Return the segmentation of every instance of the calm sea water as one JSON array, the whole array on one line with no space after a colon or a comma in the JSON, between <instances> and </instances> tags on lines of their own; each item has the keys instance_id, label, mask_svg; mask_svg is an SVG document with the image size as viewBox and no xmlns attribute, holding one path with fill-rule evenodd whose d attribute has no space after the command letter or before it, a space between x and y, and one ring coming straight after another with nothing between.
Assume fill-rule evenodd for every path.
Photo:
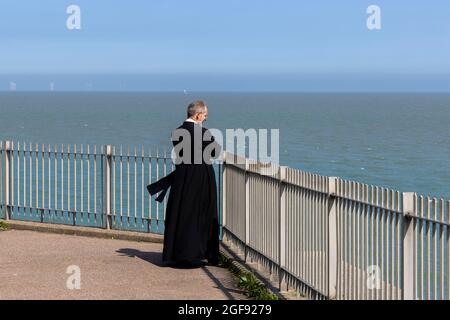
<instances>
[{"instance_id":1,"label":"calm sea water","mask_svg":"<svg viewBox=\"0 0 450 320\"><path fill-rule=\"evenodd\" d=\"M26 93L0 93L0 139L50 144L71 143L109 144L164 149L170 149L170 132L184 120L186 104L195 99L203 99L209 104L209 118L204 126L217 129L236 128L280 128L280 164L324 175L336 176L403 191L413 191L423 194L450 199L450 94L362 94L238 93Z\"/></svg>"}]
</instances>

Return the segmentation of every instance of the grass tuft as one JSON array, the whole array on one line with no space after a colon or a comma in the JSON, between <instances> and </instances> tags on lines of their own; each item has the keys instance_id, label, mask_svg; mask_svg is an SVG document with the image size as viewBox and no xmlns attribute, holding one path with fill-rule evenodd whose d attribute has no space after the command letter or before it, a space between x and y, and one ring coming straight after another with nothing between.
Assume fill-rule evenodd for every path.
<instances>
[{"instance_id":1,"label":"grass tuft","mask_svg":"<svg viewBox=\"0 0 450 320\"><path fill-rule=\"evenodd\" d=\"M7 226L6 223L5 223L2 221L0 221L0 231L4 231L7 230Z\"/></svg>"},{"instance_id":2,"label":"grass tuft","mask_svg":"<svg viewBox=\"0 0 450 320\"><path fill-rule=\"evenodd\" d=\"M244 289L247 296L256 300L278 300L278 297L272 293L250 272L245 272L234 266L228 258L221 254L219 258L219 267L227 268L235 275L237 283L240 288Z\"/></svg>"}]
</instances>

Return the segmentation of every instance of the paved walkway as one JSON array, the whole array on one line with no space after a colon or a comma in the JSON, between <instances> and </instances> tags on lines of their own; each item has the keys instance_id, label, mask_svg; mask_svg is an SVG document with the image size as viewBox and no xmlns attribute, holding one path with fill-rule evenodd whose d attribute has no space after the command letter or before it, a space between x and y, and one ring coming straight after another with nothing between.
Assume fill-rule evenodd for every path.
<instances>
[{"instance_id":1,"label":"paved walkway","mask_svg":"<svg viewBox=\"0 0 450 320\"><path fill-rule=\"evenodd\" d=\"M79 236L51 234L29 231L9 230L0 232L0 300L7 299L245 299L241 290L237 288L230 272L224 268L204 266L192 269L179 269L163 265L161 261L162 244L92 238ZM66 273L68 267L74 265L80 268L81 289L73 290L67 289L67 281L71 274Z\"/></svg>"}]
</instances>

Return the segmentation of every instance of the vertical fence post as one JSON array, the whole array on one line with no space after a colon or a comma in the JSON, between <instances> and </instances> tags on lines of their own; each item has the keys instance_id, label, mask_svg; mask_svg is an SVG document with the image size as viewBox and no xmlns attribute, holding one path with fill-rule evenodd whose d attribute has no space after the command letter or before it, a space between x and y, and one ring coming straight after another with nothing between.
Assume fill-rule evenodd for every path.
<instances>
[{"instance_id":1,"label":"vertical fence post","mask_svg":"<svg viewBox=\"0 0 450 320\"><path fill-rule=\"evenodd\" d=\"M250 240L250 205L249 196L250 192L249 183L249 169L250 165L248 159L245 159L245 247L244 260L246 263L248 254L248 248Z\"/></svg>"},{"instance_id":2,"label":"vertical fence post","mask_svg":"<svg viewBox=\"0 0 450 320\"><path fill-rule=\"evenodd\" d=\"M287 167L281 165L279 168L279 291L288 291L287 281L286 280L284 271L286 267L286 207L286 203L285 184Z\"/></svg>"},{"instance_id":3,"label":"vertical fence post","mask_svg":"<svg viewBox=\"0 0 450 320\"><path fill-rule=\"evenodd\" d=\"M403 300L415 300L414 289L414 226L413 217L411 217L415 215L415 192L403 192L403 216L404 220L403 249Z\"/></svg>"},{"instance_id":4,"label":"vertical fence post","mask_svg":"<svg viewBox=\"0 0 450 320\"><path fill-rule=\"evenodd\" d=\"M328 280L329 278L328 287L328 299L336 299L337 271L338 256L337 253L338 248L337 229L336 194L337 196L337 177L328 177L328 193L329 197L328 206Z\"/></svg>"},{"instance_id":5,"label":"vertical fence post","mask_svg":"<svg viewBox=\"0 0 450 320\"><path fill-rule=\"evenodd\" d=\"M221 171L222 177L222 227L226 227L226 208L227 196L226 191L227 187L226 174L226 165L227 167L226 160L226 151L223 152L222 165L222 173ZM226 238L224 233L222 228L222 239Z\"/></svg>"},{"instance_id":6,"label":"vertical fence post","mask_svg":"<svg viewBox=\"0 0 450 320\"><path fill-rule=\"evenodd\" d=\"M112 146L107 144L104 148L104 152L105 164L103 172L104 178L103 177L104 185L103 192L104 202L104 206L105 228L109 230L112 226L111 203L111 184L112 180L111 177L112 171L111 173L112 151Z\"/></svg>"},{"instance_id":7,"label":"vertical fence post","mask_svg":"<svg viewBox=\"0 0 450 320\"><path fill-rule=\"evenodd\" d=\"M5 220L10 220L11 218L10 195L10 174L11 152L11 142L9 141L5 141L4 146L4 163L5 165L4 178L2 182L4 187L3 189L4 209L4 214Z\"/></svg>"}]
</instances>

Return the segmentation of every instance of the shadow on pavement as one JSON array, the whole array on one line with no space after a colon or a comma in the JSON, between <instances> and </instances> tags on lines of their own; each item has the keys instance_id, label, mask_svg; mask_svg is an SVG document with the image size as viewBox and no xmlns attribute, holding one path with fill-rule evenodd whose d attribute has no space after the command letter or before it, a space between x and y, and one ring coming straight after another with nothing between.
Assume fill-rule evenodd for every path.
<instances>
[{"instance_id":1,"label":"shadow on pavement","mask_svg":"<svg viewBox=\"0 0 450 320\"><path fill-rule=\"evenodd\" d=\"M189 264L179 264L164 262L162 260L162 252L144 252L136 249L128 248L123 248L116 251L123 256L127 256L132 258L137 257L145 261L157 266L162 267L169 267L179 269L194 269L202 267L207 265L207 263L203 261L196 261Z\"/></svg>"},{"instance_id":2,"label":"shadow on pavement","mask_svg":"<svg viewBox=\"0 0 450 320\"><path fill-rule=\"evenodd\" d=\"M133 258L137 257L147 262L160 267L169 267L177 269L192 269L201 268L215 284L219 290L223 292L228 299L232 300L236 299L234 298L233 293L242 295L243 291L233 287L232 282L232 275L229 282L224 285L221 280L217 278L211 270L209 270L207 262L202 261L198 261L194 262L189 265L178 265L174 263L167 263L162 261L162 252L144 252L136 249L128 248L123 248L115 251L123 256ZM221 268L216 266L215 266L211 268Z\"/></svg>"}]
</instances>

